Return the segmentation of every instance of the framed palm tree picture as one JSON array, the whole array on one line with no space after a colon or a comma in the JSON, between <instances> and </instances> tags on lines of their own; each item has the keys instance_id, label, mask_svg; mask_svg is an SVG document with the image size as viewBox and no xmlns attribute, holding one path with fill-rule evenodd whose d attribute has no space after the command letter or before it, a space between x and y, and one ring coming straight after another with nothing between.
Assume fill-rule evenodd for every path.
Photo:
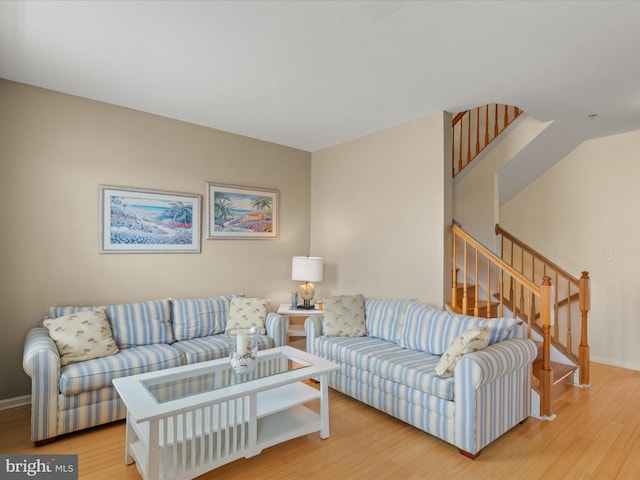
<instances>
[{"instance_id":1,"label":"framed palm tree picture","mask_svg":"<svg viewBox=\"0 0 640 480\"><path fill-rule=\"evenodd\" d=\"M279 220L278 215L279 208L278 201L279 192L275 190L212 183L207 182L207 239L279 239L278 224Z\"/></svg>"},{"instance_id":2,"label":"framed palm tree picture","mask_svg":"<svg viewBox=\"0 0 640 480\"><path fill-rule=\"evenodd\" d=\"M167 192L154 190L100 185L100 253L200 253L201 195Z\"/></svg>"}]
</instances>

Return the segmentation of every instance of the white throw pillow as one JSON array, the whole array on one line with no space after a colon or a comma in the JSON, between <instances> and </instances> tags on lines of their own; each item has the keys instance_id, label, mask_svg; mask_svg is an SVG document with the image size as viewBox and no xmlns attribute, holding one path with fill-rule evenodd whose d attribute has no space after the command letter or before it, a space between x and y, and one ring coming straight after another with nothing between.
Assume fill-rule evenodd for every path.
<instances>
[{"instance_id":1,"label":"white throw pillow","mask_svg":"<svg viewBox=\"0 0 640 480\"><path fill-rule=\"evenodd\" d=\"M63 316L53 319L44 319L43 324L49 331L49 335L55 342L59 352L62 366L77 362L111 355L119 352L110 327L104 307L91 311L83 311Z\"/></svg>"},{"instance_id":2,"label":"white throw pillow","mask_svg":"<svg viewBox=\"0 0 640 480\"><path fill-rule=\"evenodd\" d=\"M361 295L346 295L324 298L324 311L322 325L322 334L326 336L366 336L366 328L364 302L364 297Z\"/></svg>"},{"instance_id":3,"label":"white throw pillow","mask_svg":"<svg viewBox=\"0 0 640 480\"><path fill-rule=\"evenodd\" d=\"M442 377L449 377L453 376L455 366L459 360L464 354L483 349L487 347L490 337L490 328L486 326L476 326L464 332L452 342L441 357L435 368L435 373Z\"/></svg>"},{"instance_id":4,"label":"white throw pillow","mask_svg":"<svg viewBox=\"0 0 640 480\"><path fill-rule=\"evenodd\" d=\"M266 333L265 324L269 301L265 299L255 298L242 298L238 297L232 299L230 304L229 313L227 324L227 329L238 328L249 328L254 327L258 328L259 333L263 335Z\"/></svg>"}]
</instances>

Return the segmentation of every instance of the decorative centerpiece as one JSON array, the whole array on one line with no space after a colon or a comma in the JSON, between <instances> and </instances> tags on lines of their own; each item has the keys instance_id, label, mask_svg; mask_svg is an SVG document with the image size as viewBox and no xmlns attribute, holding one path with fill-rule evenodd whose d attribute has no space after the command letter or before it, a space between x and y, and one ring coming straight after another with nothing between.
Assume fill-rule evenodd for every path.
<instances>
[{"instance_id":1,"label":"decorative centerpiece","mask_svg":"<svg viewBox=\"0 0 640 480\"><path fill-rule=\"evenodd\" d=\"M252 373L255 367L258 347L257 348L258 330L254 327L250 328L234 328L226 331L229 343L229 353L230 363L234 374L241 376L246 376Z\"/></svg>"}]
</instances>

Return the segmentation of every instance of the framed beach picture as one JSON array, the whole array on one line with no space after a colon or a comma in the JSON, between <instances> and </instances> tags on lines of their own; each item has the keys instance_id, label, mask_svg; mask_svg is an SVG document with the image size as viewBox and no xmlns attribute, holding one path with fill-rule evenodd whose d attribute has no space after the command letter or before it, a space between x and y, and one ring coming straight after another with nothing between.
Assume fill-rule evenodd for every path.
<instances>
[{"instance_id":1,"label":"framed beach picture","mask_svg":"<svg viewBox=\"0 0 640 480\"><path fill-rule=\"evenodd\" d=\"M279 239L278 225L279 219L278 191L230 185L218 184L207 182L207 218L208 224L207 239Z\"/></svg>"},{"instance_id":2,"label":"framed beach picture","mask_svg":"<svg viewBox=\"0 0 640 480\"><path fill-rule=\"evenodd\" d=\"M100 185L100 253L200 253L200 222L201 216L200 195Z\"/></svg>"}]
</instances>

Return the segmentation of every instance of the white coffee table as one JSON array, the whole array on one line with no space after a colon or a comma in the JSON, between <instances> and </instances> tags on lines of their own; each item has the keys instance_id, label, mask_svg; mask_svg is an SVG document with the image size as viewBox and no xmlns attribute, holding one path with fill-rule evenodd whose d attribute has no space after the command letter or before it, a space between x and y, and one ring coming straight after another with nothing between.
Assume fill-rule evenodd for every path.
<instances>
[{"instance_id":1,"label":"white coffee table","mask_svg":"<svg viewBox=\"0 0 640 480\"><path fill-rule=\"evenodd\" d=\"M322 439L329 438L329 415L327 373L340 368L336 364L291 347L285 346L258 352L256 371L250 380L236 383L227 358L115 379L113 383L127 409L127 420L125 446L125 463L130 464L134 462L143 478L151 480L167 478L178 479L192 478L238 458L254 456L269 446L318 431ZM319 414L303 405L318 398L320 402ZM319 380L319 389L301 382L312 378Z\"/></svg>"}]
</instances>

